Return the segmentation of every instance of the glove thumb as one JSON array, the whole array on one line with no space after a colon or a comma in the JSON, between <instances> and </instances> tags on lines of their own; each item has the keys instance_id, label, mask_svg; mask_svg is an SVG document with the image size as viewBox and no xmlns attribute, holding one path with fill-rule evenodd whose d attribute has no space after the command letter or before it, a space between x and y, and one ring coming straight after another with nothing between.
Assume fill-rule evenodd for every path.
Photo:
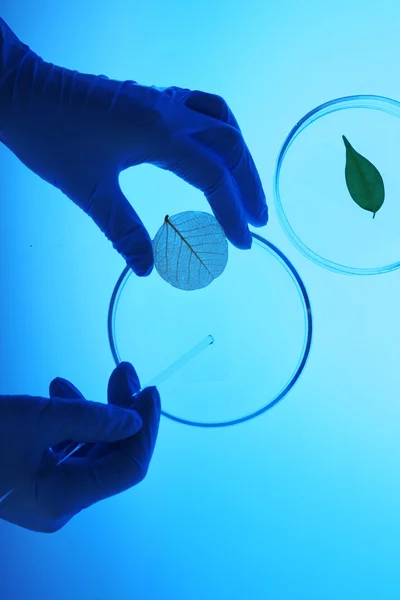
<instances>
[{"instance_id":1,"label":"glove thumb","mask_svg":"<svg viewBox=\"0 0 400 600\"><path fill-rule=\"evenodd\" d=\"M85 400L83 394L69 381L61 377L57 377L51 381L49 388L49 394L50 398L78 399ZM72 440L67 440L55 445L52 449L53 452L57 454L64 451L70 444ZM83 451L85 455L87 452L87 447L85 447ZM82 455L82 450L78 452Z\"/></svg>"},{"instance_id":2,"label":"glove thumb","mask_svg":"<svg viewBox=\"0 0 400 600\"><path fill-rule=\"evenodd\" d=\"M53 398L49 402L46 410L42 412L39 424L42 437L46 445L51 447L66 440L85 443L112 443L126 439L134 435L141 429L142 419L135 410L126 410L117 406L110 405L78 399L67 399Z\"/></svg>"},{"instance_id":3,"label":"glove thumb","mask_svg":"<svg viewBox=\"0 0 400 600\"><path fill-rule=\"evenodd\" d=\"M139 276L146 276L150 274L154 264L152 243L149 235L138 215L120 189L118 181L111 185L103 184L97 188L91 197L85 211L93 220L111 242L116 250L121 254L130 268Z\"/></svg>"}]
</instances>

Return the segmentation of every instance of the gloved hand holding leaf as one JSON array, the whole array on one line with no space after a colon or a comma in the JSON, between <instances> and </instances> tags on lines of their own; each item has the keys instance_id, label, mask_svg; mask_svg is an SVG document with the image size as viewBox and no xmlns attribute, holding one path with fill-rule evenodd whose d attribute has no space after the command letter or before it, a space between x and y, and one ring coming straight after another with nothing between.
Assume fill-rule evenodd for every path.
<instances>
[{"instance_id":1,"label":"gloved hand holding leaf","mask_svg":"<svg viewBox=\"0 0 400 600\"><path fill-rule=\"evenodd\" d=\"M263 226L268 222L268 212L261 181L236 119L224 99L216 95L172 86L167 88L141 85L133 81L119 81L66 69L43 60L17 38L0 17L0 140L30 169L59 189L91 217L137 275L148 275L153 267L152 244L148 233L138 214L120 189L119 174L125 169L145 162L172 172L204 193L215 216L229 241L238 248L248 249L252 241L248 225Z\"/></svg>"}]
</instances>

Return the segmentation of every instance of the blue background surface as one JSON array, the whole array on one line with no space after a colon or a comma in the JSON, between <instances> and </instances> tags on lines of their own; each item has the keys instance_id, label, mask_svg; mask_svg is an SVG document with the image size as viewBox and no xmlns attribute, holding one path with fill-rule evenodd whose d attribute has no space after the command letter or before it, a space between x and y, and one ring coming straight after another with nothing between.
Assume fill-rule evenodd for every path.
<instances>
[{"instance_id":1,"label":"blue background surface","mask_svg":"<svg viewBox=\"0 0 400 600\"><path fill-rule=\"evenodd\" d=\"M400 596L398 561L400 534L398 342L400 338L399 272L372 278L348 277L330 273L305 260L290 244L279 225L272 201L272 175L280 145L293 124L311 108L335 97L366 92L400 99L400 85L397 63L400 8L394 1L283 2L204 2L192 6L179 1L142 3L115 0L111 3L38 1L13 3L3 0L1 14L18 36L47 60L73 69L162 86L175 85L217 93L226 98L237 118L260 172L271 209L270 224L262 232L291 259L303 278L311 298L315 322L315 338L306 371L288 398L268 414L240 426L216 430L195 429L162 419L158 443L148 477L140 486L80 513L64 530L52 536L31 533L0 521L0 596L6 600L61 600L150 599L209 600L395 599ZM47 394L49 381L57 375L71 379L89 398L105 400L106 383L113 366L104 325L111 291L124 263L86 216L56 190L27 170L5 147L0 147L0 221L2 310L0 387L3 393ZM134 170L121 178L123 188L145 219L148 202L162 203L162 197L149 198L146 178L135 180Z\"/></svg>"}]
</instances>

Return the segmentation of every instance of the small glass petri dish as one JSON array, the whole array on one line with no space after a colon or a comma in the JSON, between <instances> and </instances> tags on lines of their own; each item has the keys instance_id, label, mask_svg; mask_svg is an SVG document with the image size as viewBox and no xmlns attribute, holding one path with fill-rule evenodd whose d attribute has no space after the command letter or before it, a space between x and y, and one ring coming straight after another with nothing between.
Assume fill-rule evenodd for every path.
<instances>
[{"instance_id":1,"label":"small glass petri dish","mask_svg":"<svg viewBox=\"0 0 400 600\"><path fill-rule=\"evenodd\" d=\"M336 99L321 105L306 114L293 128L285 140L278 156L274 177L274 197L280 223L293 245L306 257L318 265L335 272L357 275L373 275L391 271L400 268L400 103L390 98L368 95L359 95ZM346 153L342 135L347 138L356 151L369 160L381 173L385 188L385 202L374 218L371 213L360 208L352 199L346 185L345 175Z\"/></svg>"},{"instance_id":2,"label":"small glass petri dish","mask_svg":"<svg viewBox=\"0 0 400 600\"><path fill-rule=\"evenodd\" d=\"M221 427L240 423L256 417L269 410L287 395L301 375L309 355L312 336L312 315L307 291L298 273L288 259L273 244L253 232L253 248L249 251L240 251L230 245L228 263L224 273L207 287L193 292L183 291L170 286L154 271L148 278L137 278L128 267L124 269L113 291L108 314L108 331L111 350L116 364L126 360L134 365L141 379L141 384L146 385L193 347L202 347L201 351L160 385L163 416L186 425L202 427ZM206 339L214 340L211 345L201 343Z\"/></svg>"}]
</instances>

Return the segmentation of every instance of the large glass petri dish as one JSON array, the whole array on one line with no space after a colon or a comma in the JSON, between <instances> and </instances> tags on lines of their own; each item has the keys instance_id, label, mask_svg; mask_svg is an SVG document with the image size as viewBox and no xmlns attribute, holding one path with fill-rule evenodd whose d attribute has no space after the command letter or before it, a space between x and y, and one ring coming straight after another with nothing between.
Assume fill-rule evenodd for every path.
<instances>
[{"instance_id":1,"label":"large glass petri dish","mask_svg":"<svg viewBox=\"0 0 400 600\"><path fill-rule=\"evenodd\" d=\"M399 161L400 139L400 102L381 96L359 95L336 99L321 105L309 112L295 125L286 138L279 153L274 174L274 195L278 216L283 228L290 240L301 253L316 264L336 272L357 275L374 275L398 269L400 265L400 176ZM354 148L374 165L382 175L385 187L385 202L373 219L371 213L363 210L352 200L346 185L345 175L346 153L341 135L345 135Z\"/></svg>"},{"instance_id":2,"label":"large glass petri dish","mask_svg":"<svg viewBox=\"0 0 400 600\"><path fill-rule=\"evenodd\" d=\"M230 245L228 264L223 274L206 288L193 292L183 291L170 286L154 271L148 278L137 278L128 267L124 269L113 291L108 314L108 331L111 350L116 364L127 360L134 365L144 385L210 334L215 340L160 386L163 413L165 417L184 424L201 427L220 427L240 423L260 415L274 406L286 396L300 377L309 356L312 336L312 315L307 291L298 273L288 259L271 243L253 232L253 248L249 251L240 251Z\"/></svg>"}]
</instances>

